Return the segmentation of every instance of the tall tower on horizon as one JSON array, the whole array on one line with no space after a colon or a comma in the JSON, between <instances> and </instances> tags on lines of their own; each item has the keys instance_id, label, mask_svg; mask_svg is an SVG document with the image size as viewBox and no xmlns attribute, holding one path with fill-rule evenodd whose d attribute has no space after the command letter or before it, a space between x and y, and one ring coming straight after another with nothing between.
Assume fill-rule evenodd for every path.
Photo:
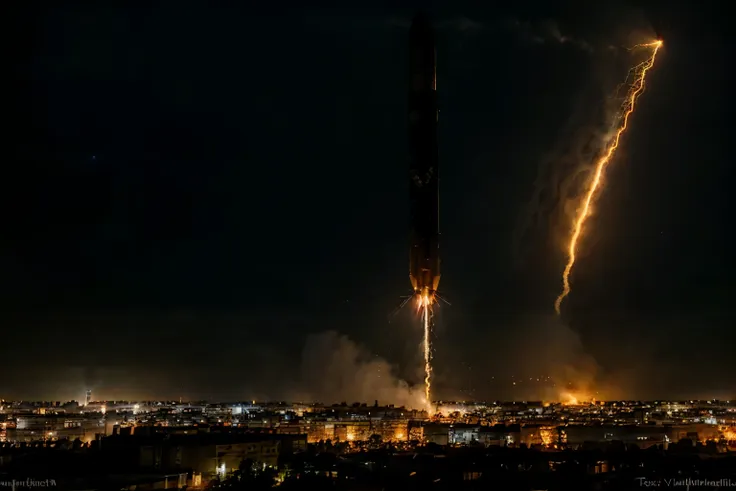
<instances>
[{"instance_id":1,"label":"tall tower on horizon","mask_svg":"<svg viewBox=\"0 0 736 491\"><path fill-rule=\"evenodd\" d=\"M85 402L85 406L86 406L90 405L92 396L92 391L91 389L87 389L86 391Z\"/></svg>"}]
</instances>

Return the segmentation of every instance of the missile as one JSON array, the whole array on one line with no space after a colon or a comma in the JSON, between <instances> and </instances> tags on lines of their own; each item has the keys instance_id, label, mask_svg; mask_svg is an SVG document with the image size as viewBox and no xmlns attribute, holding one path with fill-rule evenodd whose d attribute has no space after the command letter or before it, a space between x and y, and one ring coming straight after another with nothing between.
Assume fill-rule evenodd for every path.
<instances>
[{"instance_id":1,"label":"missile","mask_svg":"<svg viewBox=\"0 0 736 491\"><path fill-rule=\"evenodd\" d=\"M438 122L438 112L436 82L436 55L434 35L429 18L420 12L413 20L410 32L408 110L408 131L410 162L410 193L411 211L409 271L411 284L415 295L426 296L433 302L440 280L439 227L439 182L437 130Z\"/></svg>"}]
</instances>

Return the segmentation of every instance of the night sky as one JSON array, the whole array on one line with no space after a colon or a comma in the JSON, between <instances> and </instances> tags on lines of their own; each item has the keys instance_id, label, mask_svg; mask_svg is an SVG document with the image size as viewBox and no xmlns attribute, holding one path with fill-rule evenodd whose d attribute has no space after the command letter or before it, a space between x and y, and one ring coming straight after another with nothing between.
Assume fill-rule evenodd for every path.
<instances>
[{"instance_id":1,"label":"night sky","mask_svg":"<svg viewBox=\"0 0 736 491\"><path fill-rule=\"evenodd\" d=\"M100 398L376 398L371 394L342 393L333 372L314 366L346 349L363 353L344 372L386 360L408 384L419 383L420 325L409 311L389 316L408 289L408 160L406 114L408 27L414 8L288 9L251 11L171 3L146 8L64 7L21 13L17 71L19 113L11 125L3 184L4 231L0 251L2 358L0 397L73 399L90 386ZM707 3L695 8L538 8L530 3L502 10L455 4L427 9L437 25L443 294L453 304L440 309L435 333L437 398L534 398L509 381L566 374L622 397L736 397L733 200L733 46L722 19ZM589 162L576 158L607 129L600 111L634 59L624 48L660 35L665 43L594 210L561 319L552 312L564 262L563 240L569 227L562 188L576 196L580 189L559 184Z\"/></svg>"}]
</instances>

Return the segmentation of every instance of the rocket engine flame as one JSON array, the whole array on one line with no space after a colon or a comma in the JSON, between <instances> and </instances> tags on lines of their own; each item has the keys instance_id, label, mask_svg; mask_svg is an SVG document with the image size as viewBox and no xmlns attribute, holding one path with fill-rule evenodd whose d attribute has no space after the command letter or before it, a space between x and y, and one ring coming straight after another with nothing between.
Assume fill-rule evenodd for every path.
<instances>
[{"instance_id":1,"label":"rocket engine flame","mask_svg":"<svg viewBox=\"0 0 736 491\"><path fill-rule=\"evenodd\" d=\"M431 327L433 312L434 297L426 292L417 296L417 307L421 315L423 326L423 347L424 359L425 381L425 396L428 405L431 404L431 387L432 365Z\"/></svg>"},{"instance_id":2,"label":"rocket engine flame","mask_svg":"<svg viewBox=\"0 0 736 491\"><path fill-rule=\"evenodd\" d=\"M629 119L635 109L635 105L639 97L644 91L647 72L653 67L658 52L663 42L659 40L651 43L634 46L631 50L638 48L645 47L653 49L651 56L644 62L634 67L630 73L634 72L634 81L627 94L623 104L618 126L612 140L603 156L598 161L595 166L595 171L582 205L573 224L572 234L567 250L568 260L562 275L563 289L555 301L554 307L557 314L561 314L561 304L571 291L569 277L576 260L579 240L586 221L590 213L591 203L601 184L603 175L607 166L613 158L618 147L622 136L628 127Z\"/></svg>"}]
</instances>

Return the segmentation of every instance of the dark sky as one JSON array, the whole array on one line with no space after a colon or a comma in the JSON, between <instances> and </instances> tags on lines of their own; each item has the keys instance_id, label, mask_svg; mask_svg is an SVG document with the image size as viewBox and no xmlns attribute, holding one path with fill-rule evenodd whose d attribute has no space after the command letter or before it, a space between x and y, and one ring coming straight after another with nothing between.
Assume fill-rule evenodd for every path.
<instances>
[{"instance_id":1,"label":"dark sky","mask_svg":"<svg viewBox=\"0 0 736 491\"><path fill-rule=\"evenodd\" d=\"M279 9L275 11L188 6L186 1L145 8L61 7L22 13L18 75L20 111L9 133L11 154L3 179L4 230L0 254L3 340L0 397L77 398L88 385L102 397L290 397L329 383L329 373L316 382L303 362L305 346L321 345L326 359L343 344L357 342L368 356L386 359L409 384L418 383L419 327L408 311L386 320L408 287L408 202L406 108L408 24L414 8ZM443 293L454 304L441 310L435 334L437 396L521 397L510 377L559 375L562 367L628 397L736 397L734 275L731 192L733 180L732 37L727 37L716 12L708 7L538 8L530 3L500 10L456 3L430 9L438 29ZM548 191L576 169L557 161L605 129L596 116L634 58L620 47L650 40L658 32L666 41L591 220L562 320L551 310L564 264L562 242L570 221L556 218L565 204ZM524 226L535 178L547 188L538 226ZM348 337L342 344L313 343L330 330Z\"/></svg>"}]
</instances>

